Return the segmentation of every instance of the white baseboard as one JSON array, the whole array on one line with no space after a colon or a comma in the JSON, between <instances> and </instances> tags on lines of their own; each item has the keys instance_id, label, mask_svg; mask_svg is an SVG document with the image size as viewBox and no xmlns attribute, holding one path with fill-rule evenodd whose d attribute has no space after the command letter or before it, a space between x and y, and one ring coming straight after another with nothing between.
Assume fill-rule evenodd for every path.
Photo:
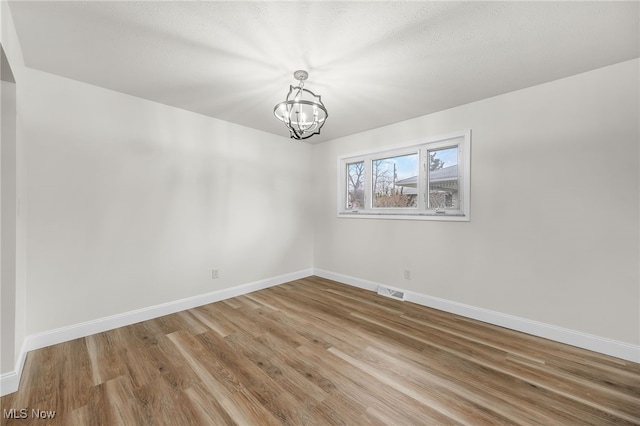
<instances>
[{"instance_id":1,"label":"white baseboard","mask_svg":"<svg viewBox=\"0 0 640 426\"><path fill-rule=\"evenodd\" d=\"M22 343L21 349L18 355L16 362L14 371L11 371L0 375L0 397L14 392L18 390L20 380L26 358L27 352L25 348L25 342Z\"/></svg>"},{"instance_id":2,"label":"white baseboard","mask_svg":"<svg viewBox=\"0 0 640 426\"><path fill-rule=\"evenodd\" d=\"M18 390L19 383L20 377L15 370L10 372L0 375L0 397L14 392Z\"/></svg>"},{"instance_id":3,"label":"white baseboard","mask_svg":"<svg viewBox=\"0 0 640 426\"><path fill-rule=\"evenodd\" d=\"M563 343L630 361L640 363L640 346L614 340L536 321L439 298L411 291L400 289L405 292L405 300L418 304L473 319ZM313 268L314 275L367 290L377 291L379 284L374 282L357 278L320 269Z\"/></svg>"},{"instance_id":4,"label":"white baseboard","mask_svg":"<svg viewBox=\"0 0 640 426\"><path fill-rule=\"evenodd\" d=\"M0 396L15 392L18 387L27 352L49 346L144 321L211 303L231 298L299 279L311 276L313 271L309 268L295 272L203 294L110 316L27 336L22 346L14 371L0 375Z\"/></svg>"},{"instance_id":5,"label":"white baseboard","mask_svg":"<svg viewBox=\"0 0 640 426\"><path fill-rule=\"evenodd\" d=\"M375 282L340 274L325 270L316 268L313 269L313 274L317 276L353 286L366 290L377 292L378 288L380 284Z\"/></svg>"}]
</instances>

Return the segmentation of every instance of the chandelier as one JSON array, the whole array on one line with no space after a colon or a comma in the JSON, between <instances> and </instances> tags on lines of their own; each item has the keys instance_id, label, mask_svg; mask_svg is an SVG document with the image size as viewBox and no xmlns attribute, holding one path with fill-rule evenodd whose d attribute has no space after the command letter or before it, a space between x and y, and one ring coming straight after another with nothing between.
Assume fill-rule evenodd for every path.
<instances>
[{"instance_id":1,"label":"chandelier","mask_svg":"<svg viewBox=\"0 0 640 426\"><path fill-rule=\"evenodd\" d=\"M299 81L297 87L291 86L285 101L278 104L274 107L274 113L275 117L282 121L289 130L291 138L300 140L308 138L319 133L326 120L328 113L320 97L309 90L304 88L304 82L308 77L308 73L302 69L294 72L294 78Z\"/></svg>"}]
</instances>

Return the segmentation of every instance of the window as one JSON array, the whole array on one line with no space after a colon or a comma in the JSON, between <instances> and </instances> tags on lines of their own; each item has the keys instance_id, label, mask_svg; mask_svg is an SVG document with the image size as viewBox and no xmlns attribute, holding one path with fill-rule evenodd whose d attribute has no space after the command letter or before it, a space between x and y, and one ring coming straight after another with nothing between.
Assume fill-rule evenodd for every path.
<instances>
[{"instance_id":1,"label":"window","mask_svg":"<svg viewBox=\"0 0 640 426\"><path fill-rule=\"evenodd\" d=\"M390 218L399 219L446 220L469 221L470 171L470 130L445 137L436 138L381 151L341 157L339 161L339 192L338 215L344 217Z\"/></svg>"},{"instance_id":2,"label":"window","mask_svg":"<svg viewBox=\"0 0 640 426\"><path fill-rule=\"evenodd\" d=\"M364 208L364 161L352 163L346 164L347 170L347 209L354 210L359 210Z\"/></svg>"},{"instance_id":3,"label":"window","mask_svg":"<svg viewBox=\"0 0 640 426\"><path fill-rule=\"evenodd\" d=\"M373 208L416 208L417 206L415 189L413 189L408 186L399 185L399 183L418 175L419 155L416 151L412 153L380 159L374 159L372 162L372 196Z\"/></svg>"}]
</instances>

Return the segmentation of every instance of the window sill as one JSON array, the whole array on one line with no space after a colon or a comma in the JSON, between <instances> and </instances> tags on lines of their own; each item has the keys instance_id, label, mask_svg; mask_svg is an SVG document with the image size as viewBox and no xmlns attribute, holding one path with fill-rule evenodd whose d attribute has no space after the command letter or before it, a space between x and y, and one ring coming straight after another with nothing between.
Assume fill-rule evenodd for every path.
<instances>
[{"instance_id":1,"label":"window sill","mask_svg":"<svg viewBox=\"0 0 640 426\"><path fill-rule=\"evenodd\" d=\"M470 216L459 213L451 213L447 214L433 213L416 213L412 214L400 213L388 213L358 212L342 211L344 212L338 212L338 218L353 218L376 219L407 220L441 221L470 221Z\"/></svg>"}]
</instances>

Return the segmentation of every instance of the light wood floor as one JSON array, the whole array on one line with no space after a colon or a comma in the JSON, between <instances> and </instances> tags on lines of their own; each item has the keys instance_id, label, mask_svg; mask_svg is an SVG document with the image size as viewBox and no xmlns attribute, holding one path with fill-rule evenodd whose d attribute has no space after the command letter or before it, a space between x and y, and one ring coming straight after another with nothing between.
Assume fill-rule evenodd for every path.
<instances>
[{"instance_id":1,"label":"light wood floor","mask_svg":"<svg viewBox=\"0 0 640 426\"><path fill-rule=\"evenodd\" d=\"M31 352L27 358L19 392L1 398L2 410L27 409L27 420L3 419L2 424L125 425L163 425L214 424L264 425L291 424L483 425L488 424L605 425L640 424L640 365L522 334L405 302L398 302L369 292L314 277ZM32 419L32 410L57 411L53 421Z\"/></svg>"}]
</instances>

